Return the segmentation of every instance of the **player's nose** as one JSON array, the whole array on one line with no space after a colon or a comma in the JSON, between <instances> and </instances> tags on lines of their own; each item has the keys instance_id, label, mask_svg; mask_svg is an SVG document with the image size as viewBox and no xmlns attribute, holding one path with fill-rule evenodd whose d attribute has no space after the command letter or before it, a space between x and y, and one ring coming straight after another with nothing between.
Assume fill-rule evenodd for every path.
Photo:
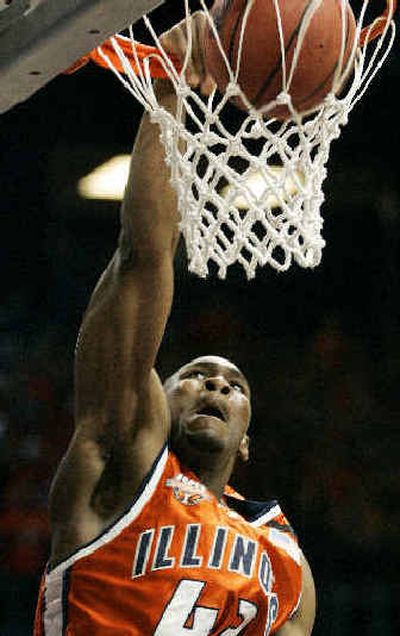
<instances>
[{"instance_id":1,"label":"player's nose","mask_svg":"<svg viewBox=\"0 0 400 636\"><path fill-rule=\"evenodd\" d=\"M225 395L229 394L231 388L229 384L226 379L222 376L211 377L206 379L204 385L207 391L214 392L219 392Z\"/></svg>"}]
</instances>

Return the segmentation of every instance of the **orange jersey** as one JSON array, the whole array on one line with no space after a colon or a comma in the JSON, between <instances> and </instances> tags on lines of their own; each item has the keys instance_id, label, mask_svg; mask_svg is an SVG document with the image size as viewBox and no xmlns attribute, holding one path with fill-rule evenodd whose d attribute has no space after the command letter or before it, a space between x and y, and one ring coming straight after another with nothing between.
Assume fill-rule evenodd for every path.
<instances>
[{"instance_id":1,"label":"orange jersey","mask_svg":"<svg viewBox=\"0 0 400 636\"><path fill-rule=\"evenodd\" d=\"M44 575L37 608L34 635L39 636L199 636L235 636L244 633L254 636L267 636L274 633L293 613L299 603L301 587L300 550L289 524L275 501L264 503L246 501L229 488L223 504L165 447L155 462L150 473L127 511L99 537Z\"/></svg>"}]
</instances>

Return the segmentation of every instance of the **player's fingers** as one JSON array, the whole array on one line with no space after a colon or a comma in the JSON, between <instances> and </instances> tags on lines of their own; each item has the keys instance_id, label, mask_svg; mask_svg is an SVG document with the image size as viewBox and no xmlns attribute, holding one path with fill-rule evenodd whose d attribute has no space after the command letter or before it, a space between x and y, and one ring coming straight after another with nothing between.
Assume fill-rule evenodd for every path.
<instances>
[{"instance_id":1,"label":"player's fingers","mask_svg":"<svg viewBox=\"0 0 400 636\"><path fill-rule=\"evenodd\" d=\"M182 66L185 63L188 43L186 22L184 19L182 22L160 36L160 42L167 53L176 57L180 62ZM191 86L196 87L200 85L201 78L194 65L191 55L186 65L185 75L188 82Z\"/></svg>"},{"instance_id":2,"label":"player's fingers","mask_svg":"<svg viewBox=\"0 0 400 636\"><path fill-rule=\"evenodd\" d=\"M192 28L193 38L193 48L192 55L193 63L199 76L203 81L207 73L206 69L204 51L204 36L206 21L206 17L204 13L199 11L193 14L192 19L193 24Z\"/></svg>"},{"instance_id":3,"label":"player's fingers","mask_svg":"<svg viewBox=\"0 0 400 636\"><path fill-rule=\"evenodd\" d=\"M189 55L185 72L186 79L190 86L194 87L198 87L201 80L201 76L198 71L197 67L193 58L193 55ZM184 21L181 28L178 32L179 47L181 48L182 62L183 64L186 59L187 51L189 43L188 39L187 26L185 21ZM192 45L193 48L193 42Z\"/></svg>"},{"instance_id":4,"label":"player's fingers","mask_svg":"<svg viewBox=\"0 0 400 636\"><path fill-rule=\"evenodd\" d=\"M191 41L191 49L186 74L186 78L189 84L193 88L197 88L201 86L205 76L205 69L203 47L204 20L205 16L203 12L197 11L192 14L187 22L185 20L185 26L183 29L187 39L186 46L189 46L189 37Z\"/></svg>"},{"instance_id":5,"label":"player's fingers","mask_svg":"<svg viewBox=\"0 0 400 636\"><path fill-rule=\"evenodd\" d=\"M201 82L200 87L200 91L203 95L207 96L211 94L214 90L216 87L216 83L215 81L210 74L205 75L205 79Z\"/></svg>"},{"instance_id":6,"label":"player's fingers","mask_svg":"<svg viewBox=\"0 0 400 636\"><path fill-rule=\"evenodd\" d=\"M204 53L204 35L206 23L206 17L204 12L198 11L192 14L189 20L184 19L160 37L160 41L167 53L172 54L177 57L182 64L186 63L185 74L186 80L192 88L199 88L203 94L208 95L213 90L212 81L208 74L206 67ZM189 43L190 39L191 49L189 59L185 60Z\"/></svg>"}]
</instances>

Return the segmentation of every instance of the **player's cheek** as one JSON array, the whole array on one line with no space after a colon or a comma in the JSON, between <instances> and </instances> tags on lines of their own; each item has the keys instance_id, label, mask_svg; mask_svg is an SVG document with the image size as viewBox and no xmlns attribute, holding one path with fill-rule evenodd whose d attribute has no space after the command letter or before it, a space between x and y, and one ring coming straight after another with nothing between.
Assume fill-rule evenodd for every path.
<instances>
[{"instance_id":1,"label":"player's cheek","mask_svg":"<svg viewBox=\"0 0 400 636\"><path fill-rule=\"evenodd\" d=\"M190 393L191 388L189 380L181 380L174 390L173 395L173 399L177 400L180 399L184 399L186 395Z\"/></svg>"},{"instance_id":2,"label":"player's cheek","mask_svg":"<svg viewBox=\"0 0 400 636\"><path fill-rule=\"evenodd\" d=\"M251 414L251 408L248 400L244 395L242 401L241 406L241 410L243 414L243 418L248 422L250 420Z\"/></svg>"},{"instance_id":3,"label":"player's cheek","mask_svg":"<svg viewBox=\"0 0 400 636\"><path fill-rule=\"evenodd\" d=\"M189 393L195 389L196 383L194 380L190 379L184 379L180 382L178 387L181 393Z\"/></svg>"}]
</instances>

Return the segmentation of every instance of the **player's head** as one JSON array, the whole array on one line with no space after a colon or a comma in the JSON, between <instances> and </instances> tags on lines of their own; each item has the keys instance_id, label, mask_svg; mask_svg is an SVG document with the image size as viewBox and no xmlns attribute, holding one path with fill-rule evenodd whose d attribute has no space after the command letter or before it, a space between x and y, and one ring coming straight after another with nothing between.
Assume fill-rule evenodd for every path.
<instances>
[{"instance_id":1,"label":"player's head","mask_svg":"<svg viewBox=\"0 0 400 636\"><path fill-rule=\"evenodd\" d=\"M207 463L214 457L216 461L221 459L234 460L238 456L245 462L248 458L248 439L247 431L251 417L250 389L246 378L237 366L225 358L210 355L196 358L183 366L165 381L164 387L171 413L171 446L188 465L193 458L197 463Z\"/></svg>"}]
</instances>

